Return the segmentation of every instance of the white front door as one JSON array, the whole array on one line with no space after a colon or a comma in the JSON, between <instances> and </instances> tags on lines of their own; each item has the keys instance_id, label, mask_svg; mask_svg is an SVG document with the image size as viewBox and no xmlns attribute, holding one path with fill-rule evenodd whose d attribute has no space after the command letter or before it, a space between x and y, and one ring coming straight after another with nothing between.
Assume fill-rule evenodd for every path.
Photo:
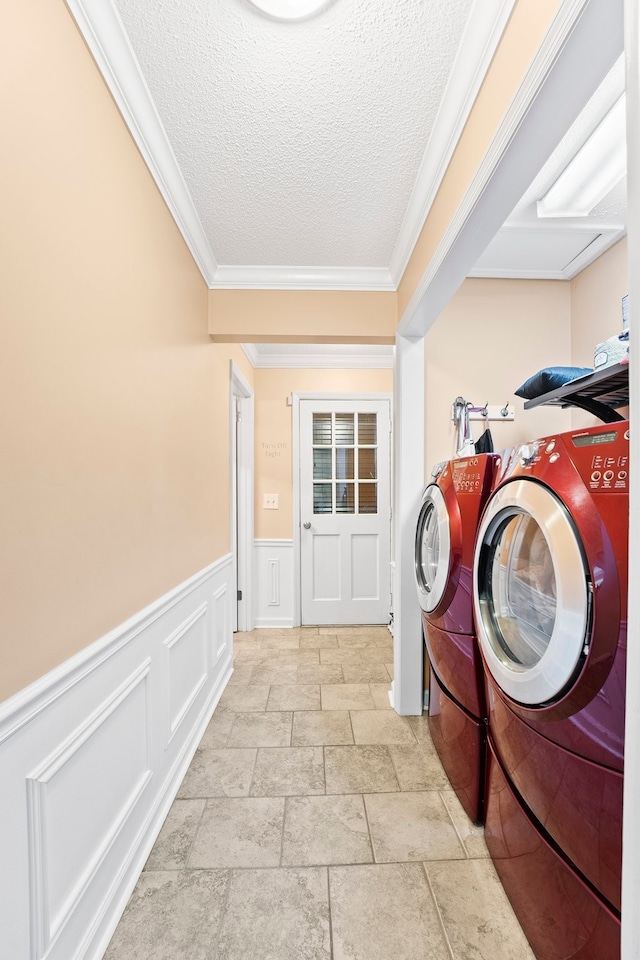
<instances>
[{"instance_id":1,"label":"white front door","mask_svg":"<svg viewBox=\"0 0 640 960\"><path fill-rule=\"evenodd\" d=\"M301 620L303 625L388 623L390 614L390 402L386 400L330 400L300 400L300 518Z\"/></svg>"}]
</instances>

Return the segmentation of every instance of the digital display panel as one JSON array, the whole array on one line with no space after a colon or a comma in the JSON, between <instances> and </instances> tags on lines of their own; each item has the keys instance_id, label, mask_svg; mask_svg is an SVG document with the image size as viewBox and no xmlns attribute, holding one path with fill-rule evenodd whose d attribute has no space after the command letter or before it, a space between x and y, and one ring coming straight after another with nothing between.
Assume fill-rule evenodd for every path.
<instances>
[{"instance_id":1,"label":"digital display panel","mask_svg":"<svg viewBox=\"0 0 640 960\"><path fill-rule=\"evenodd\" d=\"M577 447L582 447L594 445L605 444L613 442L617 439L617 431L608 431L603 433L579 435L572 437L573 444Z\"/></svg>"}]
</instances>

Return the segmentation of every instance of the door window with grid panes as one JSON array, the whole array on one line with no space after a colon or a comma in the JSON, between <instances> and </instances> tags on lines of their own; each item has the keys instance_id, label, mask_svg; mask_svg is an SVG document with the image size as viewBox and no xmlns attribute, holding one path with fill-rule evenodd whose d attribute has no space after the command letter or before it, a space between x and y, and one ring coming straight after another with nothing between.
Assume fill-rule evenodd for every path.
<instances>
[{"instance_id":1,"label":"door window with grid panes","mask_svg":"<svg viewBox=\"0 0 640 960\"><path fill-rule=\"evenodd\" d=\"M337 412L313 413L312 441L313 447L313 514L376 514L378 510L378 474L377 470L378 434L377 414L365 412L343 413Z\"/></svg>"},{"instance_id":2,"label":"door window with grid panes","mask_svg":"<svg viewBox=\"0 0 640 960\"><path fill-rule=\"evenodd\" d=\"M390 607L390 400L385 396L301 398L300 402L299 441L300 512L299 516L301 623L308 624L387 623Z\"/></svg>"}]
</instances>

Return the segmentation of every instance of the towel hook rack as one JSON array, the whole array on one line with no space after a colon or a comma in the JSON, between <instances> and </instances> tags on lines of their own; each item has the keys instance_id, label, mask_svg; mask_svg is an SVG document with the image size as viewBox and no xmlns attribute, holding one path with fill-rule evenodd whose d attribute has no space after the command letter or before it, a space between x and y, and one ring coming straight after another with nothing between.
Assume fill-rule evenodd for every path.
<instances>
[{"instance_id":1,"label":"towel hook rack","mask_svg":"<svg viewBox=\"0 0 640 960\"><path fill-rule=\"evenodd\" d=\"M468 415L471 420L513 421L515 418L515 407L507 402L504 406L496 405L492 405L487 402L481 406L472 404L473 402L465 400L462 396L458 396L453 403L452 419L454 423L458 423L463 415Z\"/></svg>"}]
</instances>

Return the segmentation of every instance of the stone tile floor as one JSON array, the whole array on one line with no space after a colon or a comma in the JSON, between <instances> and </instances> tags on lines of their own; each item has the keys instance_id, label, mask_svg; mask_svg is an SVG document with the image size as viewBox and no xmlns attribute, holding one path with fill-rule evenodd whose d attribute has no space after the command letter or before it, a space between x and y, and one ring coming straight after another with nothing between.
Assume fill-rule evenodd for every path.
<instances>
[{"instance_id":1,"label":"stone tile floor","mask_svg":"<svg viewBox=\"0 0 640 960\"><path fill-rule=\"evenodd\" d=\"M534 960L493 868L480 828L470 823L451 789L430 740L426 717L401 718L390 709L388 695L392 666L392 640L386 627L315 628L235 634L235 670L202 740L106 954L106 960L512 960Z\"/></svg>"}]
</instances>

